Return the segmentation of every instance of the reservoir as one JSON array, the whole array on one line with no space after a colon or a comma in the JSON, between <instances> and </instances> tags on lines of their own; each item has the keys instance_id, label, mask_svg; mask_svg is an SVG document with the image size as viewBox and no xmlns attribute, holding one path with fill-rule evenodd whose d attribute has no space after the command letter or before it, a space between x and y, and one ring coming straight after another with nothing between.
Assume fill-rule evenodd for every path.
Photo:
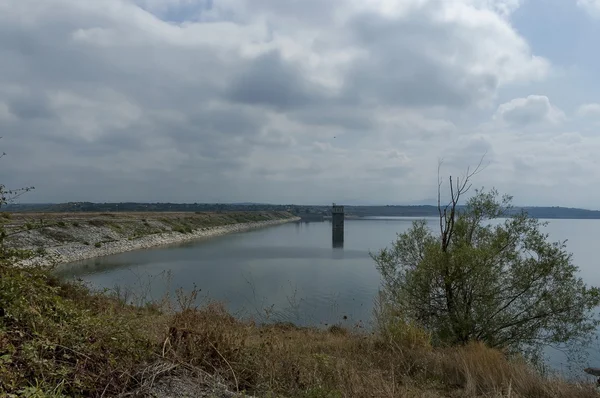
<instances>
[{"instance_id":1,"label":"reservoir","mask_svg":"<svg viewBox=\"0 0 600 398\"><path fill-rule=\"evenodd\" d=\"M131 252L69 264L58 270L63 278L79 278L97 289L117 289L128 294L131 300L159 299L179 288L188 293L195 288L200 289L198 300L221 300L233 314L263 321L288 321L299 325L322 326L337 324L352 328L368 327L372 317L373 301L379 288L380 277L369 254L392 244L397 234L409 228L414 218L384 217L345 221L344 248L332 247L331 222L292 223L173 246ZM549 220L549 225L545 229L551 240L568 240L567 247L587 284L600 286L600 276L595 249L600 220ZM600 367L600 351L591 346L590 364ZM553 353L551 362L554 368L563 369L561 353ZM434 232L437 219L430 219Z\"/></svg>"}]
</instances>

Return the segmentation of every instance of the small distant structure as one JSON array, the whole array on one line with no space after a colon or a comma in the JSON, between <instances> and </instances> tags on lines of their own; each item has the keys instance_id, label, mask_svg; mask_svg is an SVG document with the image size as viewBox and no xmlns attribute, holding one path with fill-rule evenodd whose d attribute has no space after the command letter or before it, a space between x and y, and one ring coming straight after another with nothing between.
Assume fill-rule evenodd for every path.
<instances>
[{"instance_id":1,"label":"small distant structure","mask_svg":"<svg viewBox=\"0 0 600 398\"><path fill-rule=\"evenodd\" d=\"M344 206L338 205L335 203L333 203L332 208L332 237L333 247L343 247L344 237Z\"/></svg>"}]
</instances>

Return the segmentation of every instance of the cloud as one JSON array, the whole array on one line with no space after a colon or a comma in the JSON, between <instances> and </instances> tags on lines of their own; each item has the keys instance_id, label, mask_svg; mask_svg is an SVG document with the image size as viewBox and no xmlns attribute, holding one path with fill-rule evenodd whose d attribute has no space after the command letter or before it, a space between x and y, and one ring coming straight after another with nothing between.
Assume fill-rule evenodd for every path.
<instances>
[{"instance_id":1,"label":"cloud","mask_svg":"<svg viewBox=\"0 0 600 398\"><path fill-rule=\"evenodd\" d=\"M577 5L580 7L592 16L596 17L600 17L600 1L598 0L577 0Z\"/></svg>"},{"instance_id":2,"label":"cloud","mask_svg":"<svg viewBox=\"0 0 600 398\"><path fill-rule=\"evenodd\" d=\"M489 104L500 86L513 82L534 80L544 76L549 70L549 63L542 58L533 56L527 43L512 30L505 20L488 8L474 8L467 2L416 2L394 15L385 14L369 11L350 20L351 29L363 52L349 72L348 96L369 101L383 100L388 103L409 106L446 106L459 108L474 105Z\"/></svg>"},{"instance_id":3,"label":"cloud","mask_svg":"<svg viewBox=\"0 0 600 398\"><path fill-rule=\"evenodd\" d=\"M489 8L495 10L499 14L505 17L509 16L521 6L524 0L483 0L483 4Z\"/></svg>"},{"instance_id":4,"label":"cloud","mask_svg":"<svg viewBox=\"0 0 600 398\"><path fill-rule=\"evenodd\" d=\"M510 126L522 127L544 123L549 123L553 124L560 123L565 117L564 113L559 109L552 105L548 97L539 95L530 95L525 98L517 98L510 101L499 106L496 113L495 118L502 121Z\"/></svg>"},{"instance_id":5,"label":"cloud","mask_svg":"<svg viewBox=\"0 0 600 398\"><path fill-rule=\"evenodd\" d=\"M284 62L278 52L271 52L261 55L251 61L249 66L239 77L235 78L230 87L227 94L228 99L242 103L262 105L279 109L302 107L311 104L316 105L319 100L318 87L311 88L299 71L294 70L293 66Z\"/></svg>"},{"instance_id":6,"label":"cloud","mask_svg":"<svg viewBox=\"0 0 600 398\"><path fill-rule=\"evenodd\" d=\"M176 22L195 20L202 18L203 14L210 13L213 7L213 0L133 0L134 4L164 20Z\"/></svg>"},{"instance_id":7,"label":"cloud","mask_svg":"<svg viewBox=\"0 0 600 398\"><path fill-rule=\"evenodd\" d=\"M417 200L431 195L435 188L437 159L443 157L457 170L487 151L493 162L489 181L509 185L521 177L514 173L513 164L531 165L531 187L517 187L523 194L555 167L543 156L555 156L572 170L589 166L588 150L598 143L568 121L547 96L522 97L524 92L542 92L554 68L511 23L521 0L387 0L291 1L269 0L88 0L0 1L0 118L6 183L12 186L35 185L37 190L25 199L35 201L108 200L165 201L250 201L292 203L328 203L343 198L376 202ZM534 160L513 149L525 130L548 122L558 127L543 145L523 144L524 150L537 152ZM571 148L585 151L582 157L558 153L554 135L580 133L581 142L573 142ZM500 98L517 98L499 105ZM566 110L574 104L556 103Z\"/></svg>"},{"instance_id":8,"label":"cloud","mask_svg":"<svg viewBox=\"0 0 600 398\"><path fill-rule=\"evenodd\" d=\"M578 116L583 117L596 117L600 116L600 103L588 103L580 106L577 111Z\"/></svg>"}]
</instances>

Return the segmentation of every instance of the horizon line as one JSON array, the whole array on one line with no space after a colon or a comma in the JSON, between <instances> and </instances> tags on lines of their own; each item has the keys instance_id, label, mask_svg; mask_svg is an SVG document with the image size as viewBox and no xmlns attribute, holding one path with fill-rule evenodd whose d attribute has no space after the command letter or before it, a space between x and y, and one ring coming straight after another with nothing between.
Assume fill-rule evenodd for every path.
<instances>
[{"instance_id":1,"label":"horizon line","mask_svg":"<svg viewBox=\"0 0 600 398\"><path fill-rule=\"evenodd\" d=\"M110 202L73 201L72 201L68 202L33 202L7 203L4 207L19 205L63 205L84 203L98 205L136 204L147 205L230 205L255 206L276 206L327 207L332 206L329 204L305 204L283 203L255 202L138 202L132 201ZM350 204L346 204L335 202L337 204L349 207L432 207L437 208L438 204ZM599 210L581 207L574 207L554 205L514 205L513 208L554 208L565 209L582 210L594 212L599 212Z\"/></svg>"}]
</instances>

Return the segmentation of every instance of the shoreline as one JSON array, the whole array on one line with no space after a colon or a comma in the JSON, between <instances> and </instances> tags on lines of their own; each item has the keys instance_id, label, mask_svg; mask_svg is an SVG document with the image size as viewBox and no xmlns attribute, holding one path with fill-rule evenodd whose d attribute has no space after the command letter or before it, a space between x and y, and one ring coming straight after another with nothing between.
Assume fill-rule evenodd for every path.
<instances>
[{"instance_id":1,"label":"shoreline","mask_svg":"<svg viewBox=\"0 0 600 398\"><path fill-rule=\"evenodd\" d=\"M25 260L17 263L21 266L50 266L65 265L79 261L118 254L137 250L141 250L211 238L236 233L275 226L297 221L298 217L291 218L231 224L213 227L200 228L189 233L174 232L174 231L148 235L132 239L126 238L104 243L99 247L77 243L72 243L46 249L46 255Z\"/></svg>"}]
</instances>

